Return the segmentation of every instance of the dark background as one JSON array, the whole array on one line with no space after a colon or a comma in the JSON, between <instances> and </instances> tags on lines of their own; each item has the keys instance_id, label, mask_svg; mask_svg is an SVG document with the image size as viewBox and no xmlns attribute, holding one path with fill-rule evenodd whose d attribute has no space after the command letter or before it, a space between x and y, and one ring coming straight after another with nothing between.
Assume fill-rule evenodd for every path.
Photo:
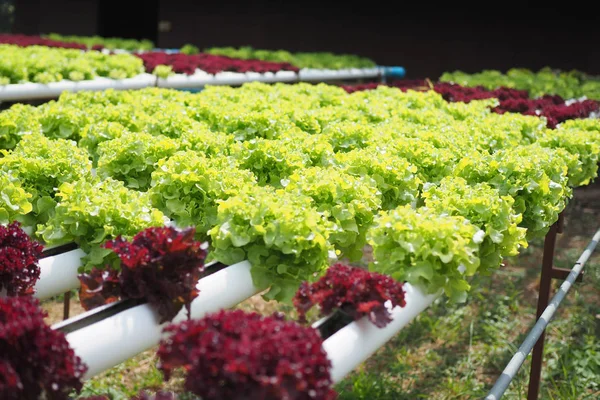
<instances>
[{"instance_id":1,"label":"dark background","mask_svg":"<svg viewBox=\"0 0 600 400\"><path fill-rule=\"evenodd\" d=\"M251 45L256 48L283 49L294 51L326 51L357 54L374 59L379 65L403 65L409 78L431 77L436 78L443 72L459 69L468 72L477 72L486 69L506 70L512 67L522 67L536 70L545 66L562 69L577 69L593 74L600 74L600 13L584 2L488 2L470 4L422 2L354 2L336 3L305 1L196 1L174 0L117 1L113 0L12 0L14 4L13 32L34 34L54 32L68 34L113 36L152 39L160 48L179 47L189 42L199 47ZM171 27L159 32L160 21Z\"/></svg>"}]
</instances>

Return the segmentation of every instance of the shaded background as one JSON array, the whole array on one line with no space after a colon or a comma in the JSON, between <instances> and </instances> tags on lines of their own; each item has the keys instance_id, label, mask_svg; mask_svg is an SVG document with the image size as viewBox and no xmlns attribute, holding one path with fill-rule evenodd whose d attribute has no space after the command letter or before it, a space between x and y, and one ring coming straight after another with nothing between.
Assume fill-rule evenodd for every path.
<instances>
[{"instance_id":1,"label":"shaded background","mask_svg":"<svg viewBox=\"0 0 600 400\"><path fill-rule=\"evenodd\" d=\"M522 67L536 70L545 66L562 69L577 69L600 76L600 15L583 2L558 3L555 9L550 3L514 2L482 2L464 5L424 2L410 3L400 2L393 6L380 2L338 3L303 1L234 1L134 0L130 1L100 0L0 0L0 4L12 3L14 7L12 31L16 33L36 34L53 32L65 34L114 36L153 40L160 48L178 47L190 42L200 47L249 45L258 48L298 51L325 51L356 54L374 59L379 65L403 65L409 78L438 77L442 72L460 69L467 72L476 72L486 69L506 70L512 67Z\"/></svg>"}]
</instances>

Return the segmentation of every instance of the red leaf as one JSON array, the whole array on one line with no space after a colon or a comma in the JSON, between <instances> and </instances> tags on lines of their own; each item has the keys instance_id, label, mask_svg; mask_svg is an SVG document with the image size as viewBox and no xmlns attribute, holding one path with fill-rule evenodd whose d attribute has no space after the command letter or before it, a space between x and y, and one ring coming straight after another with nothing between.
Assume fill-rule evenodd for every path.
<instances>
[{"instance_id":1,"label":"red leaf","mask_svg":"<svg viewBox=\"0 0 600 400\"><path fill-rule=\"evenodd\" d=\"M293 303L297 310L301 322L306 322L306 312L314 305L319 305L321 317L328 315L339 309L351 316L356 320L366 316L378 327L383 327L391 321L389 311L384 305L387 301L391 302L392 307L399 306L405 306L403 283L396 281L388 276L340 264L335 264L329 268L325 276L316 282L311 284L304 282L293 299Z\"/></svg>"},{"instance_id":2,"label":"red leaf","mask_svg":"<svg viewBox=\"0 0 600 400\"><path fill-rule=\"evenodd\" d=\"M322 340L316 330L283 320L281 315L266 317L257 314L236 310L219 312L198 320L187 321L165 328L171 335L161 342L157 355L160 361L159 367L167 380L175 368L182 368L187 372L184 388L206 400L217 399L307 399L326 400L335 398L335 393L331 388L332 383L329 371L331 365L322 347Z\"/></svg>"},{"instance_id":3,"label":"red leaf","mask_svg":"<svg viewBox=\"0 0 600 400\"><path fill-rule=\"evenodd\" d=\"M120 299L120 291L119 272L110 268L103 270L93 268L90 273L79 274L78 278L81 284L79 292L80 303L85 310L90 310L97 307L114 302Z\"/></svg>"}]
</instances>

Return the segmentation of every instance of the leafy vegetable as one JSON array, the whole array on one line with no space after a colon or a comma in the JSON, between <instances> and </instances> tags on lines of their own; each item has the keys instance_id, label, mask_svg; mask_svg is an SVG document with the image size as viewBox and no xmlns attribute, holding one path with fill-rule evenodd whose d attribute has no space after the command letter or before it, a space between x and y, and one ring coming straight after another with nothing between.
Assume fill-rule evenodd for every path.
<instances>
[{"instance_id":1,"label":"leafy vegetable","mask_svg":"<svg viewBox=\"0 0 600 400\"><path fill-rule=\"evenodd\" d=\"M469 183L485 182L497 189L502 196L511 195L515 200L513 207L515 212L524 215L520 226L527 228L527 239L543 236L552 224L557 221L559 212L564 209L567 198L571 195L571 190L567 185L567 177L568 165L565 159L573 156L563 150L559 151L541 147L538 143L499 151L491 155L471 154L465 157L456 165L455 172L458 176L464 177Z\"/></svg>"},{"instance_id":2,"label":"leafy vegetable","mask_svg":"<svg viewBox=\"0 0 600 400\"><path fill-rule=\"evenodd\" d=\"M371 147L367 149L353 150L347 153L337 153L335 159L341 170L351 175L369 177L374 180L382 196L382 209L390 209L400 205L411 203L415 201L418 194L420 180L417 176L417 168L405 159L384 150L380 151Z\"/></svg>"},{"instance_id":3,"label":"leafy vegetable","mask_svg":"<svg viewBox=\"0 0 600 400\"><path fill-rule=\"evenodd\" d=\"M569 186L576 187L586 185L597 176L598 167L598 163L600 155L600 121L596 120L595 129L583 130L579 127L580 121L573 120L560 126L555 130L549 130L540 136L537 142L542 146L554 149L561 149L565 150L575 157L566 159L569 163L568 168ZM587 125L593 127L592 123Z\"/></svg>"},{"instance_id":4,"label":"leafy vegetable","mask_svg":"<svg viewBox=\"0 0 600 400\"><path fill-rule=\"evenodd\" d=\"M114 50L114 49L134 51L149 50L153 49L154 45L152 41L146 39L142 40L117 38L108 38L97 36L87 36L67 35L63 35L55 33L51 33L45 36L53 40L75 43L80 43L90 48L95 48L98 46L105 48Z\"/></svg>"},{"instance_id":5,"label":"leafy vegetable","mask_svg":"<svg viewBox=\"0 0 600 400\"><path fill-rule=\"evenodd\" d=\"M320 308L320 315L323 317L331 315L337 308L357 320L365 316L378 327L382 328L392 321L389 309L398 306L402 307L406 305L404 295L403 284L387 276L342 264L335 264L328 269L326 275L313 284L303 282L293 300L294 305L297 311L301 322L306 322L306 314L309 309L318 304ZM385 306L389 300L390 308Z\"/></svg>"},{"instance_id":6,"label":"leafy vegetable","mask_svg":"<svg viewBox=\"0 0 600 400\"><path fill-rule=\"evenodd\" d=\"M346 173L330 168L312 167L304 169L291 175L285 185L285 191L294 195L311 197L313 201L313 205L319 213L324 213L333 224L329 240L343 255L355 260L360 259L366 242L366 231L371 224L375 213L380 208L381 202L380 194L374 180L368 177L355 177Z\"/></svg>"},{"instance_id":7,"label":"leafy vegetable","mask_svg":"<svg viewBox=\"0 0 600 400\"><path fill-rule=\"evenodd\" d=\"M178 145L175 140L162 136L154 136L144 133L125 133L118 138L102 142L98 147L98 176L103 178L110 177L124 182L127 187L144 191L149 188L152 173L160 160L167 158L177 151Z\"/></svg>"},{"instance_id":8,"label":"leafy vegetable","mask_svg":"<svg viewBox=\"0 0 600 400\"><path fill-rule=\"evenodd\" d=\"M16 220L23 220L25 215L29 214L33 209L31 202L32 195L24 190L18 185L17 180L5 172L0 171L0 225L4 225Z\"/></svg>"},{"instance_id":9,"label":"leafy vegetable","mask_svg":"<svg viewBox=\"0 0 600 400\"><path fill-rule=\"evenodd\" d=\"M578 71L555 71L548 67L535 72L520 68L509 69L506 74L493 70L486 70L476 74L467 74L461 71L456 71L452 73L444 73L439 80L447 82L454 82L466 86L483 86L489 89L494 89L501 86L519 89L528 91L533 98L546 94L556 94L566 98L578 98L582 96L600 100L600 82Z\"/></svg>"},{"instance_id":10,"label":"leafy vegetable","mask_svg":"<svg viewBox=\"0 0 600 400\"><path fill-rule=\"evenodd\" d=\"M21 139L22 135L41 132L41 127L38 121L38 109L29 105L19 104L14 104L7 110L0 113L0 150L10 150L14 148Z\"/></svg>"},{"instance_id":11,"label":"leafy vegetable","mask_svg":"<svg viewBox=\"0 0 600 400\"><path fill-rule=\"evenodd\" d=\"M237 168L235 160L228 158L207 158L193 151L177 152L170 158L159 161L158 166L152 175L152 186L149 192L153 205L170 217L180 226L195 226L200 237L204 236L216 223L218 201L227 199L237 194L244 188L256 184L256 179L251 172Z\"/></svg>"},{"instance_id":12,"label":"leafy vegetable","mask_svg":"<svg viewBox=\"0 0 600 400\"><path fill-rule=\"evenodd\" d=\"M244 59L254 59L279 62L288 62L300 68L332 69L353 68L371 68L377 66L372 60L354 55L346 54L335 54L327 52L317 52L311 53L303 52L293 53L283 50L264 50L254 49L248 46L238 48L228 47L206 49L206 53Z\"/></svg>"},{"instance_id":13,"label":"leafy vegetable","mask_svg":"<svg viewBox=\"0 0 600 400\"><path fill-rule=\"evenodd\" d=\"M157 354L160 361L159 367L167 380L178 367L186 370L185 389L207 400L214 399L303 399L308 398L322 400L335 398L329 371L331 365L322 346L322 340L316 330L283 320L282 316L263 317L259 314L235 310L210 314L200 320L186 321L178 325L170 325L166 330L171 336L161 341Z\"/></svg>"},{"instance_id":14,"label":"leafy vegetable","mask_svg":"<svg viewBox=\"0 0 600 400\"><path fill-rule=\"evenodd\" d=\"M4 157L0 159L0 174L5 173L12 182L19 182L22 189L31 194L32 213L31 218L22 221L28 225L33 225L37 222L44 223L52 212L56 204L55 195L55 190L61 183L81 179L91 179L91 171L92 165L85 150L78 148L74 142L60 139L54 140L49 139L39 134L32 134L23 137L13 151L9 152L4 151ZM21 203L21 211L25 214L29 208L23 201L25 195L14 189L10 195L15 197L11 200L7 200L14 205Z\"/></svg>"},{"instance_id":15,"label":"leafy vegetable","mask_svg":"<svg viewBox=\"0 0 600 400\"><path fill-rule=\"evenodd\" d=\"M121 261L120 286L120 295L125 298L144 298L155 308L160 316L160 323L172 320L185 305L189 316L191 312L191 302L200 294L196 286L204 267L203 262L206 254L203 244L194 240L195 231L193 228L180 231L171 227L159 227L149 228L139 233L129 242L120 237L107 242L103 247L113 250L119 257Z\"/></svg>"},{"instance_id":16,"label":"leafy vegetable","mask_svg":"<svg viewBox=\"0 0 600 400\"><path fill-rule=\"evenodd\" d=\"M48 315L40 306L38 300L28 296L12 298L0 296L0 398L7 400L36 400L40 398L51 400L68 400L72 391L79 392L83 385L81 380L87 368L74 353L62 332L50 328L43 320Z\"/></svg>"},{"instance_id":17,"label":"leafy vegetable","mask_svg":"<svg viewBox=\"0 0 600 400\"><path fill-rule=\"evenodd\" d=\"M33 294L35 284L39 278L40 272L38 260L41 255L43 248L41 244L33 241L20 227L19 222L14 222L6 226L0 225L0 292L4 289L8 296L20 296Z\"/></svg>"},{"instance_id":18,"label":"leafy vegetable","mask_svg":"<svg viewBox=\"0 0 600 400\"><path fill-rule=\"evenodd\" d=\"M442 180L439 185L426 185L423 194L425 206L440 214L447 214L453 216L462 216L486 233L480 246L480 255L481 263L479 273L488 273L499 266L503 257L517 255L520 247L528 247L525 238L526 229L516 226L522 221L522 216L513 210L514 199L509 196L501 196L498 190L483 182L472 185L468 185L465 179L458 177L447 177Z\"/></svg>"},{"instance_id":19,"label":"leafy vegetable","mask_svg":"<svg viewBox=\"0 0 600 400\"><path fill-rule=\"evenodd\" d=\"M312 199L295 195L279 190L253 186L221 202L218 207L216 226L210 230L212 251L209 257L229 265L248 259L252 265L251 271L255 286L259 288L271 288L264 297L283 301L290 301L302 280L313 280L314 275L325 271L328 264L331 247L328 241L331 223L312 206Z\"/></svg>"},{"instance_id":20,"label":"leafy vegetable","mask_svg":"<svg viewBox=\"0 0 600 400\"><path fill-rule=\"evenodd\" d=\"M185 45L181 47L180 51L181 53L190 55L193 54L197 54L200 52L199 48L191 44L185 44Z\"/></svg>"},{"instance_id":21,"label":"leafy vegetable","mask_svg":"<svg viewBox=\"0 0 600 400\"><path fill-rule=\"evenodd\" d=\"M120 137L130 132L124 126L117 122L99 121L101 122L96 122L86 125L81 131L81 137L78 143L79 146L86 149L92 158L95 167L96 165L97 167L98 157L97 149L99 144Z\"/></svg>"},{"instance_id":22,"label":"leafy vegetable","mask_svg":"<svg viewBox=\"0 0 600 400\"><path fill-rule=\"evenodd\" d=\"M103 180L66 182L59 186L56 195L59 200L54 213L45 225L38 225L37 233L47 244L57 244L75 241L88 255L85 260L83 271L89 271L93 266L104 265L106 257L111 254L111 250L100 248L103 242L121 236L128 238L148 227L165 225L168 221L160 211L152 207L149 195L128 189L120 182L107 177Z\"/></svg>"},{"instance_id":23,"label":"leafy vegetable","mask_svg":"<svg viewBox=\"0 0 600 400\"><path fill-rule=\"evenodd\" d=\"M277 140L259 138L250 140L233 145L231 152L233 157L237 159L241 168L247 169L251 171L256 175L259 184L264 185L268 184L276 186L281 186L282 180L286 179L295 171L310 166L311 162L307 154L296 148L286 146L282 146L281 142Z\"/></svg>"},{"instance_id":24,"label":"leafy vegetable","mask_svg":"<svg viewBox=\"0 0 600 400\"><path fill-rule=\"evenodd\" d=\"M400 281L406 281L424 288L429 294L442 290L452 301L464 301L470 288L467 278L475 274L480 266L479 248L485 234L463 217L456 216L440 215L435 211L423 208L415 210L408 206L401 206L393 210L380 212L368 234L368 240L372 247L374 261L370 265L371 270L386 274Z\"/></svg>"},{"instance_id":25,"label":"leafy vegetable","mask_svg":"<svg viewBox=\"0 0 600 400\"><path fill-rule=\"evenodd\" d=\"M28 82L45 83L55 82L67 79L74 81L89 80L98 77L105 77L113 79L122 79L135 76L143 72L143 61L133 55L127 54L104 54L100 52L86 52L76 49L68 49L52 48L40 46L22 47L0 44L0 84L12 84Z\"/></svg>"}]
</instances>

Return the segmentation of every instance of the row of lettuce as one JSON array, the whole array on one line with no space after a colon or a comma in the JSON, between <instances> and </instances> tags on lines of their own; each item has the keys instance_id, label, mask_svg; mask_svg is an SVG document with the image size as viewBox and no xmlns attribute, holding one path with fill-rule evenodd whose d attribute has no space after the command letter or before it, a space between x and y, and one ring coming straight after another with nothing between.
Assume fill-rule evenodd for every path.
<instances>
[{"instance_id":1,"label":"row of lettuce","mask_svg":"<svg viewBox=\"0 0 600 400\"><path fill-rule=\"evenodd\" d=\"M449 104L438 94L385 88L349 94L340 88L326 85L268 85L253 83L238 89L214 86L198 94L158 89L69 94L38 107L16 105L0 114L0 147L5 149L0 160L0 223L16 220L34 228L34 235L49 245L75 241L88 253L85 270L109 263L118 267L118 258L101 244L120 235L130 238L145 228L174 221L179 227L195 226L197 238L210 241L209 258L230 264L246 259L251 262L254 284L270 289L266 297L289 301L302 281L315 279L337 258L359 259L366 244L373 246L372 269L418 285L433 293L441 289L454 300L463 300L469 288L468 277L498 268L503 257L515 255L528 239L543 236L558 217L574 187L589 183L596 175L600 148L600 120L569 120L551 131L540 117L491 113L495 99Z\"/></svg>"},{"instance_id":2,"label":"row of lettuce","mask_svg":"<svg viewBox=\"0 0 600 400\"><path fill-rule=\"evenodd\" d=\"M81 81L99 78L121 79L132 78L145 73L152 73L160 77L167 77L174 73L193 75L198 70L213 74L221 72L258 72L299 71L289 64L252 60L242 60L206 54L189 55L183 54L169 54L165 52L151 52L136 54L109 54L97 51L83 51L75 49L52 48L41 46L20 47L13 45L0 45L0 85L14 84L31 82L38 83L58 82L64 80Z\"/></svg>"},{"instance_id":3,"label":"row of lettuce","mask_svg":"<svg viewBox=\"0 0 600 400\"><path fill-rule=\"evenodd\" d=\"M374 67L375 63L350 55L337 55L329 53L301 53L287 57L266 57L249 59L243 57L227 56L215 50L210 53L183 52L173 53L162 51L148 51L137 53L121 53L103 52L94 50L82 51L80 43L70 46L48 43L49 39L32 40L26 36L17 40L9 40L0 34L0 85L23 83L28 82L47 83L64 80L79 81L103 77L114 79L132 78L145 72L165 77L175 73L191 75L200 70L210 74L222 72L270 72L289 71L298 72L300 68L317 68L332 69ZM272 61L277 58L286 61Z\"/></svg>"},{"instance_id":4,"label":"row of lettuce","mask_svg":"<svg viewBox=\"0 0 600 400\"><path fill-rule=\"evenodd\" d=\"M369 68L377 66L371 59L350 54L336 54L328 52L290 52L286 50L275 50L255 49L249 46L243 46L238 48L232 47L212 47L205 49L204 53L246 60L255 60L288 63L298 68L308 68L339 69L352 67L357 68ZM154 43L149 40L142 40L118 38L105 38L98 36L63 35L52 33L47 35L0 34L0 44L13 44L21 47L36 46L43 46L59 48L75 48L83 50L122 50L132 52L148 52L155 49ZM199 48L191 44L186 44L177 51L186 54L197 54L201 52Z\"/></svg>"},{"instance_id":5,"label":"row of lettuce","mask_svg":"<svg viewBox=\"0 0 600 400\"><path fill-rule=\"evenodd\" d=\"M577 70L565 71L557 70L547 67L535 72L522 68L512 68L505 73L495 70L485 70L481 72L472 74L459 71L445 73L438 79L442 82L448 82L470 87L481 87L491 90L501 87L521 90L525 90L534 98L546 95L558 95L566 99L575 99L583 97L600 101L600 77L591 75Z\"/></svg>"},{"instance_id":6,"label":"row of lettuce","mask_svg":"<svg viewBox=\"0 0 600 400\"><path fill-rule=\"evenodd\" d=\"M391 81L387 83L370 83L350 85L346 85L345 89L349 92L360 90L369 90L381 85L391 86L406 90L434 90L443 95L447 101L468 101L493 97L503 100L516 100L552 98L557 96L568 101L583 100L587 99L600 101L600 77L587 74L578 70L564 71L545 67L537 71L520 68L512 68L505 73L495 70L485 70L479 73L470 74L459 71L443 73L437 82L430 79L418 79Z\"/></svg>"},{"instance_id":7,"label":"row of lettuce","mask_svg":"<svg viewBox=\"0 0 600 400\"><path fill-rule=\"evenodd\" d=\"M526 89L516 89L504 86L487 89L482 86L467 87L456 83L438 82L416 79L418 80L401 80L384 83L380 82L341 85L349 93L364 90L371 90L381 86L395 87L404 91L408 90L425 91L432 90L440 94L448 102L469 102L475 100L495 98L499 99L499 104L491 108L492 111L501 114L508 112L520 113L524 115L544 116L549 128L554 128L559 124L568 120L578 118L600 118L600 101L587 98L583 96L578 99L566 99L556 94L544 94L533 99Z\"/></svg>"},{"instance_id":8,"label":"row of lettuce","mask_svg":"<svg viewBox=\"0 0 600 400\"><path fill-rule=\"evenodd\" d=\"M176 74L193 75L199 70L209 74L216 74L222 72L235 72L240 73L253 72L260 73L286 71L298 72L300 68L288 62L279 62L250 59L243 59L205 53L194 54L174 53L155 51L131 54L124 53L114 54L96 51L83 51L76 49L55 48L43 46L20 47L15 45L0 44L0 85L31 82L40 83L49 83L63 80L78 81L88 80L100 77L115 79L131 78L144 73L150 73L163 78ZM357 67L357 63L352 63L346 56L328 55L313 55L314 60L323 59L323 62L304 63L319 68L337 69Z\"/></svg>"},{"instance_id":9,"label":"row of lettuce","mask_svg":"<svg viewBox=\"0 0 600 400\"><path fill-rule=\"evenodd\" d=\"M105 38L98 36L86 36L64 35L53 33L42 35L8 34L0 34L0 44L8 44L17 45L21 47L37 46L41 46L57 48L69 48L83 50L103 50L148 51L154 49L154 42L147 40L142 40L119 38Z\"/></svg>"}]
</instances>

